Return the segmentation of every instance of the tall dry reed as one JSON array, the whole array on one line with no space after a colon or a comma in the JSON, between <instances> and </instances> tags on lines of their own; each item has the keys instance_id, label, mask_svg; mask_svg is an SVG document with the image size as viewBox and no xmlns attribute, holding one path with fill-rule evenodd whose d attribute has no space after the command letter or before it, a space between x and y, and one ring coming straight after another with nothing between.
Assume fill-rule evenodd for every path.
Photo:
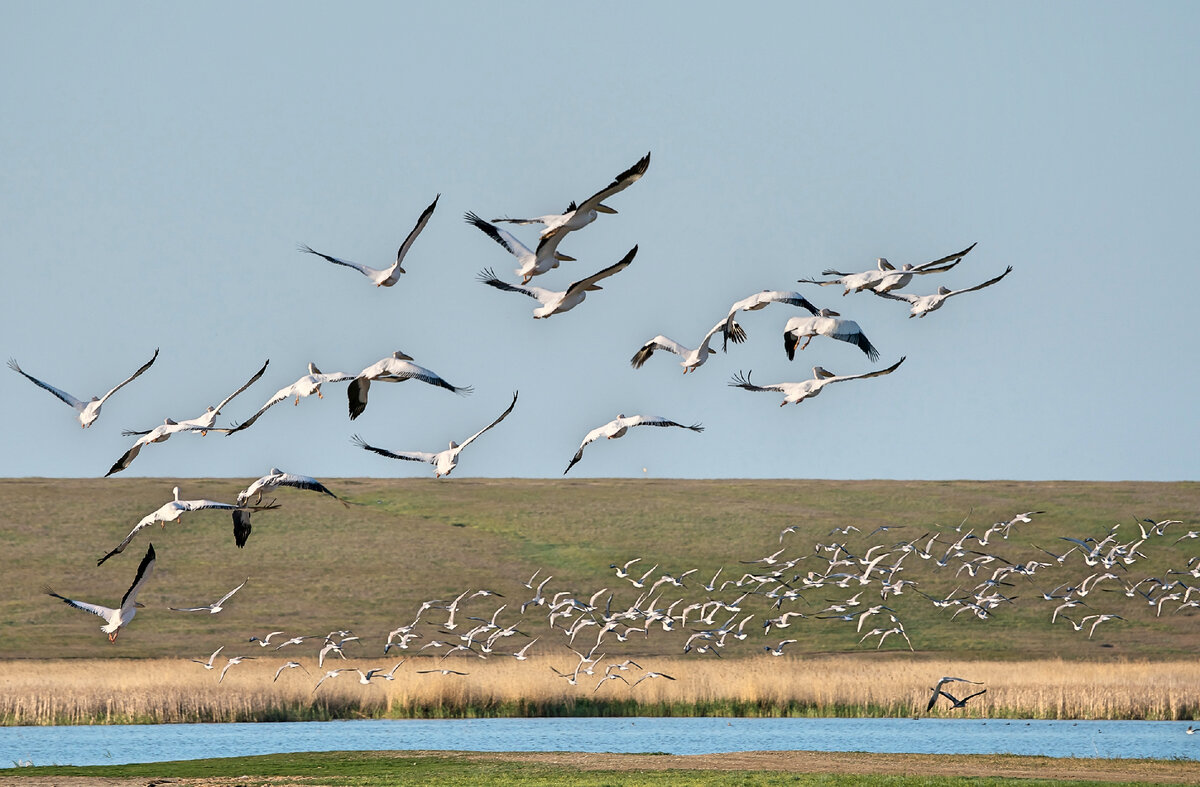
<instances>
[{"instance_id":1,"label":"tall dry reed","mask_svg":"<svg viewBox=\"0 0 1200 787\"><path fill-rule=\"evenodd\" d=\"M441 662L469 675L418 674L417 670L439 666L431 659L412 659L397 669L394 680L361 685L353 669L314 687L322 671L313 660L304 662L309 674L291 668L271 682L283 660L263 658L234 666L218 685L219 668L210 672L183 660L80 660L0 662L0 722L7 725L315 720L355 718L423 718L592 715L824 716L897 717L924 715L932 684L944 674L981 681L989 691L956 711L943 701L928 715L1052 719L1193 719L1200 704L1200 664L1193 662L1071 662L1048 660L1014 662L890 659L837 656L802 659L764 656L737 660L646 659L641 666L674 676L677 680L647 679L634 688L617 679L597 687L607 662L601 661L593 675L580 674L574 686L552 672L551 665L566 672L574 665L545 655L528 661L457 659ZM396 662L365 661L332 666L389 666ZM644 673L633 667L622 675L633 681Z\"/></svg>"}]
</instances>

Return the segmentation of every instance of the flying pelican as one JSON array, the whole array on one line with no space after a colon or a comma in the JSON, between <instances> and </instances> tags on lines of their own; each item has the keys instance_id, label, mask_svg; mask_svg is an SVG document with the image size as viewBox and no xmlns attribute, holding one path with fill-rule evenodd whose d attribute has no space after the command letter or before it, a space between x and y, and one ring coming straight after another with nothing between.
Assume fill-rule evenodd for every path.
<instances>
[{"instance_id":1,"label":"flying pelican","mask_svg":"<svg viewBox=\"0 0 1200 787\"><path fill-rule=\"evenodd\" d=\"M958 290L951 290L945 287L939 287L935 293L929 295L921 296L905 293L880 292L880 297L906 302L911 306L909 317L923 317L927 314L938 309L952 296L982 289L998 282L1012 271L1012 266L1008 266L1004 273L980 284L975 286Z\"/></svg>"},{"instance_id":2,"label":"flying pelican","mask_svg":"<svg viewBox=\"0 0 1200 787\"><path fill-rule=\"evenodd\" d=\"M865 353L870 360L877 361L879 353L867 338L857 323L851 320L834 319L840 316L838 312L822 308L815 317L793 317L785 324L784 335L784 346L789 360L793 360L800 339L805 339L804 344L798 348L803 351L814 336L821 335L853 344Z\"/></svg>"},{"instance_id":3,"label":"flying pelican","mask_svg":"<svg viewBox=\"0 0 1200 787\"><path fill-rule=\"evenodd\" d=\"M70 606L97 615L106 620L106 624L100 629L108 635L110 643L115 643L121 628L129 624L134 617L138 607L145 606L136 602L136 597L141 588L152 573L156 557L151 543L137 570L134 581L126 592L118 609L113 609L67 598L60 595L47 586L43 589L47 594L60 599Z\"/></svg>"},{"instance_id":4,"label":"flying pelican","mask_svg":"<svg viewBox=\"0 0 1200 787\"><path fill-rule=\"evenodd\" d=\"M201 664L204 669L211 671L214 667L214 662L215 658L223 649L225 645L222 645L213 652L207 660L191 659L192 662Z\"/></svg>"},{"instance_id":5,"label":"flying pelican","mask_svg":"<svg viewBox=\"0 0 1200 787\"><path fill-rule=\"evenodd\" d=\"M300 378L294 383L277 391L259 410L248 419L233 428L223 431L230 435L248 428L267 410L275 404L294 397L294 405L298 405L301 398L315 394L322 399L321 386L326 383L341 382L354 379L354 376L343 372L323 373L310 361L307 366L308 374Z\"/></svg>"},{"instance_id":6,"label":"flying pelican","mask_svg":"<svg viewBox=\"0 0 1200 787\"><path fill-rule=\"evenodd\" d=\"M459 444L451 440L448 449L435 453L410 451L410 452L394 452L367 444L360 436L354 435L351 440L357 446L389 458L428 463L434 465L436 478L449 475L458 463L459 454L474 440L498 424L511 413L517 400L517 393L514 393L513 400L505 411L491 423L466 439L463 443Z\"/></svg>"},{"instance_id":7,"label":"flying pelican","mask_svg":"<svg viewBox=\"0 0 1200 787\"><path fill-rule=\"evenodd\" d=\"M279 667L274 676L273 682L277 681L281 673L286 669L295 668L299 668L307 674L310 674L306 668L305 669L301 663L294 661L288 661L280 667Z\"/></svg>"},{"instance_id":8,"label":"flying pelican","mask_svg":"<svg viewBox=\"0 0 1200 787\"><path fill-rule=\"evenodd\" d=\"M125 470L139 454L143 446L151 444L164 442L173 434L184 431L199 431L196 427L185 425L166 417L164 423L142 434L136 442L115 462L105 474L105 478ZM129 431L126 436L139 433Z\"/></svg>"},{"instance_id":9,"label":"flying pelican","mask_svg":"<svg viewBox=\"0 0 1200 787\"><path fill-rule=\"evenodd\" d=\"M683 368L683 373L693 372L707 361L708 357L714 352L710 346L713 336L719 331L726 331L736 343L742 341L745 335L740 326L730 318L723 319L711 328L696 349L689 348L663 335L658 335L644 344L630 360L634 369L641 368L656 350L665 350L680 356L683 360L679 363Z\"/></svg>"},{"instance_id":10,"label":"flying pelican","mask_svg":"<svg viewBox=\"0 0 1200 787\"><path fill-rule=\"evenodd\" d=\"M733 303L722 323L723 327L723 350L727 349L727 345L730 340L739 343L745 340L745 333L734 321L734 317L738 311L755 311L763 309L772 303L783 303L805 309L815 317L818 313L818 309L809 301L799 293L794 291L776 291L765 290Z\"/></svg>"},{"instance_id":11,"label":"flying pelican","mask_svg":"<svg viewBox=\"0 0 1200 787\"><path fill-rule=\"evenodd\" d=\"M257 657L243 656L236 656L229 658L220 675L218 683L222 682L226 674L231 667L241 663L245 660L252 660Z\"/></svg>"},{"instance_id":12,"label":"flying pelican","mask_svg":"<svg viewBox=\"0 0 1200 787\"><path fill-rule=\"evenodd\" d=\"M82 428L87 428L99 417L101 408L105 401L121 388L149 369L158 356L159 351L157 347L151 359L143 365L129 377L100 397L93 396L89 401L84 401L29 375L22 370L15 359L9 358L8 367L19 373L38 386L48 391L78 412L78 418Z\"/></svg>"},{"instance_id":13,"label":"flying pelican","mask_svg":"<svg viewBox=\"0 0 1200 787\"><path fill-rule=\"evenodd\" d=\"M619 262L588 277L571 283L565 291L554 291L534 286L527 287L508 284L498 279L492 270L488 269L481 271L477 278L482 282L498 289L524 294L538 301L542 305L532 311L535 319L544 318L571 310L585 300L587 292L603 289L596 282L620 272L631 263L639 247L635 245Z\"/></svg>"},{"instance_id":14,"label":"flying pelican","mask_svg":"<svg viewBox=\"0 0 1200 787\"><path fill-rule=\"evenodd\" d=\"M427 225L440 197L440 193L429 206L423 211L414 227L398 250L395 261L389 267L382 269L377 269L323 254L315 251L306 245L299 245L300 251L321 257L332 263L352 268L360 272L373 282L376 287L390 287L398 281L400 275L406 272L401 266L404 258L415 239Z\"/></svg>"},{"instance_id":15,"label":"flying pelican","mask_svg":"<svg viewBox=\"0 0 1200 787\"><path fill-rule=\"evenodd\" d=\"M166 522L178 521L183 513L208 509L228 510L242 508L253 510L263 510L279 507L274 504L254 506L241 506L204 499L188 500L181 500L178 486L173 489L174 499L141 519L117 547L98 560L97 565L101 564L111 557L123 551L139 531L158 522L164 529Z\"/></svg>"},{"instance_id":16,"label":"flying pelican","mask_svg":"<svg viewBox=\"0 0 1200 787\"><path fill-rule=\"evenodd\" d=\"M751 383L749 371L744 375L739 371L728 385L751 391L767 391L784 393L784 398L780 405L781 407L789 403L798 404L806 399L817 396L826 385L843 381L876 377L889 374L897 369L905 360L905 356L891 366L874 372L855 375L836 375L819 366L813 367L813 378L802 382L784 383L777 383L761 386Z\"/></svg>"},{"instance_id":17,"label":"flying pelican","mask_svg":"<svg viewBox=\"0 0 1200 787\"><path fill-rule=\"evenodd\" d=\"M353 379L348 388L349 411L350 419L354 420L366 410L369 388L372 380L380 382L403 382L409 379L415 379L462 395L469 394L473 389L469 386L454 386L430 370L413 363L411 357L399 350L391 355L367 367Z\"/></svg>"},{"instance_id":18,"label":"flying pelican","mask_svg":"<svg viewBox=\"0 0 1200 787\"><path fill-rule=\"evenodd\" d=\"M535 276L543 274L557 267L560 261L575 261L575 258L559 253L556 249L566 233L556 233L544 238L539 242L536 251L532 251L509 233L482 219L472 212L467 212L464 219L481 230L515 257L520 265L514 272L522 278L521 284L525 285Z\"/></svg>"},{"instance_id":19,"label":"flying pelican","mask_svg":"<svg viewBox=\"0 0 1200 787\"><path fill-rule=\"evenodd\" d=\"M910 283L913 275L945 272L957 265L959 261L975 247L974 243L962 251L921 265L905 264L898 270L885 258L877 258L877 269L860 273L849 273L828 269L821 273L826 276L836 276L840 278L823 281L813 279L802 279L798 282L816 284L823 286L840 285L844 286L843 296L866 289L879 294L903 288Z\"/></svg>"},{"instance_id":20,"label":"flying pelican","mask_svg":"<svg viewBox=\"0 0 1200 787\"><path fill-rule=\"evenodd\" d=\"M272 468L268 474L251 483L247 489L239 493L237 497L237 504L241 505L257 494L256 502L261 502L263 492L273 490L281 486L319 492L343 503L346 507L349 503L334 494L314 478L297 474L288 473L276 468Z\"/></svg>"},{"instance_id":21,"label":"flying pelican","mask_svg":"<svg viewBox=\"0 0 1200 787\"><path fill-rule=\"evenodd\" d=\"M211 614L216 614L223 610L223 604L243 587L249 581L247 579L223 596L217 601L208 605L190 608L168 608L172 611L197 612L208 612ZM265 641L259 644L265 646Z\"/></svg>"},{"instance_id":22,"label":"flying pelican","mask_svg":"<svg viewBox=\"0 0 1200 787\"><path fill-rule=\"evenodd\" d=\"M927 706L926 711L931 710L936 702L943 685L950 682L963 682L982 686L982 682L973 681L966 679L957 677L943 676L931 690L932 694Z\"/></svg>"},{"instance_id":23,"label":"flying pelican","mask_svg":"<svg viewBox=\"0 0 1200 787\"><path fill-rule=\"evenodd\" d=\"M602 437L611 440L624 436L629 428L638 426L675 427L681 427L696 432L703 432L703 426L699 424L687 425L675 422L659 416L646 416L638 415L627 417L623 414L619 414L617 418L588 432L577 451L564 471L564 475L582 458L583 452L587 445Z\"/></svg>"},{"instance_id":24,"label":"flying pelican","mask_svg":"<svg viewBox=\"0 0 1200 787\"><path fill-rule=\"evenodd\" d=\"M234 398L244 391L264 374L269 363L269 359L248 381L224 399L215 407L209 406L203 414L195 418L176 422L183 430L198 431L204 436L214 428L216 418L224 407ZM123 430L122 435L127 436L139 436L149 434L152 430L139 431Z\"/></svg>"},{"instance_id":25,"label":"flying pelican","mask_svg":"<svg viewBox=\"0 0 1200 787\"><path fill-rule=\"evenodd\" d=\"M545 224L545 229L541 231L541 237L546 238L555 234L561 234L580 229L594 221L599 213L617 214L617 211L603 204L603 200L620 192L642 177L648 169L651 153L647 154L627 170L619 174L608 186L584 200L578 206L573 201L564 213L542 216L526 219L499 218L492 221L519 224Z\"/></svg>"}]
</instances>

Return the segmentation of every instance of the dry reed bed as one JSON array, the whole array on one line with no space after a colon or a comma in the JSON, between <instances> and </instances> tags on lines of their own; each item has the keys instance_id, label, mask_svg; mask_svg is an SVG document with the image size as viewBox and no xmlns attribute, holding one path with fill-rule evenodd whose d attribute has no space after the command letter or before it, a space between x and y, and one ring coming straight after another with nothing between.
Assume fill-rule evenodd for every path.
<instances>
[{"instance_id":1,"label":"dry reed bed","mask_svg":"<svg viewBox=\"0 0 1200 787\"><path fill-rule=\"evenodd\" d=\"M321 671L314 660L304 662L311 675L289 668L273 684L272 677L284 660L263 658L233 666L222 684L216 683L220 668L211 672L184 660L77 660L0 662L0 724L15 725L313 720L341 718L395 718L592 715L832 716L898 717L924 715L930 687L942 674L981 680L989 691L955 712L944 701L929 715L1053 719L1192 719L1200 705L1200 664L1193 662L1073 662L1046 660L1012 662L860 658L840 656L801 659L764 656L739 660L645 659L643 667L675 676L678 680L648 679L633 689L619 681L609 681L595 690L601 674L581 675L575 687L548 668L569 669L565 660L541 655L529 661L454 659L442 662L469 675L418 674L415 670L435 667L433 659L412 659L395 672L395 680L361 685L352 670L312 690ZM336 666L389 666L395 662L339 662ZM640 673L635 668L624 674L634 680Z\"/></svg>"}]
</instances>

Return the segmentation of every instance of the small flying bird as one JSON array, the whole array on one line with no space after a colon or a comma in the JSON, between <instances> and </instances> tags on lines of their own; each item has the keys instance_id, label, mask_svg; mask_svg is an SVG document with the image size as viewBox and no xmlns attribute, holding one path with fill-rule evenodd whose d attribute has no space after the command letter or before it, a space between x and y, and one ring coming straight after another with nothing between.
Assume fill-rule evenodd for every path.
<instances>
[{"instance_id":1,"label":"small flying bird","mask_svg":"<svg viewBox=\"0 0 1200 787\"><path fill-rule=\"evenodd\" d=\"M779 643L776 647L764 646L764 649L773 656L779 656L783 655L783 650L786 645L799 641L795 639L785 639Z\"/></svg>"},{"instance_id":2,"label":"small flying bird","mask_svg":"<svg viewBox=\"0 0 1200 787\"><path fill-rule=\"evenodd\" d=\"M214 667L214 662L215 658L223 649L225 645L222 645L213 652L207 660L191 659L189 660L202 665L204 669L211 671Z\"/></svg>"},{"instance_id":3,"label":"small flying bird","mask_svg":"<svg viewBox=\"0 0 1200 787\"><path fill-rule=\"evenodd\" d=\"M987 692L986 688L964 697L960 699L955 697L944 690L938 690L934 695L934 701L939 695L945 697L952 702L952 709L964 708L969 700L980 695ZM932 701L928 709L932 709Z\"/></svg>"},{"instance_id":4,"label":"small flying bird","mask_svg":"<svg viewBox=\"0 0 1200 787\"><path fill-rule=\"evenodd\" d=\"M560 261L575 261L575 258L568 256L557 251L558 245L565 236L565 233L556 233L542 239L538 245L536 251L532 251L509 233L482 219L472 212L467 212L464 217L466 221L482 231L512 254L517 260L520 266L514 272L523 278L520 284L525 285L535 276L543 274L559 266Z\"/></svg>"},{"instance_id":5,"label":"small flying bird","mask_svg":"<svg viewBox=\"0 0 1200 787\"><path fill-rule=\"evenodd\" d=\"M259 370L245 383L225 398L216 406L209 406L204 413L195 418L177 422L178 426L183 427L182 431L199 431L202 436L206 436L208 431L213 430L217 416L221 413L222 409L233 399L262 377L270 363L268 359ZM122 430L122 436L140 436L148 434L154 430L137 431L129 430Z\"/></svg>"},{"instance_id":6,"label":"small flying bird","mask_svg":"<svg viewBox=\"0 0 1200 787\"><path fill-rule=\"evenodd\" d=\"M78 418L82 428L88 428L99 417L102 405L116 392L150 368L158 356L159 351L157 347L151 359L130 376L99 398L94 396L88 401L81 400L24 372L20 367L15 359L9 358L8 367L19 373L38 386L46 390L78 412Z\"/></svg>"},{"instance_id":7,"label":"small flying bird","mask_svg":"<svg viewBox=\"0 0 1200 787\"><path fill-rule=\"evenodd\" d=\"M287 661L286 663L279 667L274 676L273 682L277 681L281 673L286 669L300 668L306 674L310 674L306 668L301 663L294 661Z\"/></svg>"},{"instance_id":8,"label":"small flying bird","mask_svg":"<svg viewBox=\"0 0 1200 787\"><path fill-rule=\"evenodd\" d=\"M119 608L114 609L72 599L59 595L48 586L44 587L44 592L61 600L72 607L94 614L106 620L106 624L100 629L108 635L110 643L115 643L121 628L129 624L136 614L137 608L144 606L136 601L137 594L152 574L156 558L152 543L150 544L139 566L133 582L123 597Z\"/></svg>"},{"instance_id":9,"label":"small flying bird","mask_svg":"<svg viewBox=\"0 0 1200 787\"><path fill-rule=\"evenodd\" d=\"M367 444L360 436L354 435L351 440L357 446L389 458L429 463L435 467L435 477L448 476L457 465L459 455L467 446L484 433L497 425L511 413L517 400L517 393L514 393L513 400L505 411L487 426L470 436L460 445L451 439L448 449L436 453L422 452L394 452Z\"/></svg>"},{"instance_id":10,"label":"small flying bird","mask_svg":"<svg viewBox=\"0 0 1200 787\"><path fill-rule=\"evenodd\" d=\"M896 370L907 357L903 357L891 366L881 370L857 375L836 375L820 366L813 367L813 378L802 382L778 383L761 386L754 384L749 380L751 372L735 374L729 385L751 391L766 391L784 393L784 399L779 405L798 404L806 399L816 397L826 385L849 380L864 379L886 375Z\"/></svg>"},{"instance_id":11,"label":"small flying bird","mask_svg":"<svg viewBox=\"0 0 1200 787\"><path fill-rule=\"evenodd\" d=\"M631 359L631 365L636 369L642 367L655 351L664 350L682 357L680 364L683 368L683 373L693 372L707 361L708 357L714 352L710 347L713 336L719 331L726 331L733 337L742 337L733 339L736 343L744 340L744 332L739 325L731 319L719 322L710 329L696 349L691 349L663 335L658 335L644 344Z\"/></svg>"},{"instance_id":12,"label":"small flying bird","mask_svg":"<svg viewBox=\"0 0 1200 787\"><path fill-rule=\"evenodd\" d=\"M911 307L909 317L923 317L927 314L940 308L952 296L982 289L998 282L1012 271L1012 266L1008 266L1002 274L975 286L958 290L951 290L945 287L939 287L935 293L923 296L919 296L907 293L893 293L889 292L881 293L881 297L908 303Z\"/></svg>"},{"instance_id":13,"label":"small flying bird","mask_svg":"<svg viewBox=\"0 0 1200 787\"><path fill-rule=\"evenodd\" d=\"M241 506L204 499L190 500L181 500L178 486L173 488L174 499L140 520L118 546L98 560L97 565L101 565L108 559L122 552L140 530L158 523L165 529L166 522L179 521L184 513L208 509L228 510L242 508L253 510L263 510L277 508L276 504L252 506Z\"/></svg>"},{"instance_id":14,"label":"small flying bird","mask_svg":"<svg viewBox=\"0 0 1200 787\"><path fill-rule=\"evenodd\" d=\"M869 340L855 321L839 319L840 313L827 309L821 309L815 317L793 317L786 323L784 331L784 346L789 360L793 361L800 339L806 339L799 349L804 351L813 337L820 335L853 344L865 353L870 360L874 361L878 359L879 353Z\"/></svg>"},{"instance_id":15,"label":"small flying bird","mask_svg":"<svg viewBox=\"0 0 1200 787\"><path fill-rule=\"evenodd\" d=\"M189 608L168 608L172 611L197 612L208 612L211 614L216 614L222 611L224 603L241 589L249 581L247 579L223 596L217 601L209 605ZM264 641L261 645L266 645Z\"/></svg>"},{"instance_id":16,"label":"small flying bird","mask_svg":"<svg viewBox=\"0 0 1200 787\"><path fill-rule=\"evenodd\" d=\"M442 668L440 669L416 670L417 674L439 673L443 675L454 675L465 676L470 673L467 673L451 669Z\"/></svg>"},{"instance_id":17,"label":"small flying bird","mask_svg":"<svg viewBox=\"0 0 1200 787\"><path fill-rule=\"evenodd\" d=\"M423 211L415 225L398 250L395 261L388 267L383 269L377 269L320 253L303 244L298 247L300 251L318 256L332 263L352 268L360 272L373 282L376 287L390 287L398 281L400 275L406 273L401 265L413 242L425 227L436 207L440 193L429 206Z\"/></svg>"},{"instance_id":18,"label":"small flying bird","mask_svg":"<svg viewBox=\"0 0 1200 787\"><path fill-rule=\"evenodd\" d=\"M355 671L351 668L339 668L330 671L326 671L325 675L320 678L312 691L315 692L326 679L334 678L344 672Z\"/></svg>"},{"instance_id":19,"label":"small flying bird","mask_svg":"<svg viewBox=\"0 0 1200 787\"><path fill-rule=\"evenodd\" d=\"M650 679L662 678L673 681L677 679L665 673L651 671L644 674L631 684L631 689L643 681Z\"/></svg>"},{"instance_id":20,"label":"small flying bird","mask_svg":"<svg viewBox=\"0 0 1200 787\"><path fill-rule=\"evenodd\" d=\"M228 436L248 428L253 425L260 416L277 403L294 398L294 406L298 405L301 398L315 394L322 399L321 386L326 383L342 382L354 379L353 375L343 372L323 373L310 361L307 366L308 374L300 378L294 383L277 391L258 411L249 418L232 428L223 430Z\"/></svg>"},{"instance_id":21,"label":"small flying bird","mask_svg":"<svg viewBox=\"0 0 1200 787\"><path fill-rule=\"evenodd\" d=\"M220 675L218 683L221 683L229 669L234 666L241 663L245 660L252 660L257 657L241 656L237 656L229 658Z\"/></svg>"},{"instance_id":22,"label":"small flying bird","mask_svg":"<svg viewBox=\"0 0 1200 787\"><path fill-rule=\"evenodd\" d=\"M594 441L603 437L610 440L619 438L625 435L629 428L640 426L673 427L680 427L696 432L703 432L703 426L699 424L687 425L681 424L659 416L646 416L638 415L627 417L623 414L619 414L617 418L588 432L577 451L564 471L564 476L578 462L582 459L583 452L587 445Z\"/></svg>"},{"instance_id":23,"label":"small flying bird","mask_svg":"<svg viewBox=\"0 0 1200 787\"><path fill-rule=\"evenodd\" d=\"M486 269L477 276L478 280L497 289L523 294L538 301L541 305L533 310L534 319L544 318L571 310L584 301L588 292L602 290L598 282L621 271L631 263L639 247L635 245L619 262L585 278L571 283L565 291L554 291L535 286L526 286L512 285L499 280L491 269Z\"/></svg>"},{"instance_id":24,"label":"small flying bird","mask_svg":"<svg viewBox=\"0 0 1200 787\"><path fill-rule=\"evenodd\" d=\"M462 387L452 385L432 371L412 362L413 358L398 350L387 357L364 369L353 379L348 388L349 414L352 421L364 412L367 405L369 388L372 381L397 383L412 379L443 388L457 394L465 395L474 390L469 386Z\"/></svg>"},{"instance_id":25,"label":"small flying bird","mask_svg":"<svg viewBox=\"0 0 1200 787\"><path fill-rule=\"evenodd\" d=\"M849 273L828 269L822 272L822 275L840 277L832 280L820 281L813 279L800 279L800 283L811 283L823 286L840 285L844 286L843 296L853 292L860 292L865 289L880 294L903 288L911 282L913 275L945 272L957 265L959 261L975 247L974 243L962 251L921 265L904 264L898 270L885 258L877 258L877 269L860 273Z\"/></svg>"},{"instance_id":26,"label":"small flying bird","mask_svg":"<svg viewBox=\"0 0 1200 787\"><path fill-rule=\"evenodd\" d=\"M261 647L265 647L271 644L271 639L277 635L286 633L282 631L273 631L262 637L252 636L247 642L257 642Z\"/></svg>"},{"instance_id":27,"label":"small flying bird","mask_svg":"<svg viewBox=\"0 0 1200 787\"><path fill-rule=\"evenodd\" d=\"M727 345L730 340L739 343L745 340L746 336L744 331L734 321L734 317L738 311L755 311L763 309L773 303L783 303L805 309L814 316L818 316L818 310L814 305L798 292L792 291L776 291L764 290L736 302L731 305L726 316L722 321L723 343L723 350L727 350Z\"/></svg>"},{"instance_id":28,"label":"small flying bird","mask_svg":"<svg viewBox=\"0 0 1200 787\"><path fill-rule=\"evenodd\" d=\"M618 175L608 186L584 200L578 205L574 202L561 214L554 214L526 219L498 218L492 221L525 225L530 224L545 224L545 229L541 231L541 237L546 238L556 234L563 234L580 229L594 221L599 213L617 214L617 211L603 204L604 200L627 188L643 176L649 167L650 153L645 156L628 169Z\"/></svg>"},{"instance_id":29,"label":"small flying bird","mask_svg":"<svg viewBox=\"0 0 1200 787\"><path fill-rule=\"evenodd\" d=\"M927 705L926 711L931 710L942 692L942 686L951 682L962 682L977 685L982 685L982 682L972 681L967 679L956 677L945 676L939 679L936 685L931 690L932 694Z\"/></svg>"}]
</instances>

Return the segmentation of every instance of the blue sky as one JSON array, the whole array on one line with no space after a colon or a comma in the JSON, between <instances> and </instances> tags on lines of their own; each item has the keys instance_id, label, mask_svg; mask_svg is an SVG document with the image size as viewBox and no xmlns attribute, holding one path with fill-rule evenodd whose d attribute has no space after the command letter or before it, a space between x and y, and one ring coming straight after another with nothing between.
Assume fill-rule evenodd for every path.
<instances>
[{"instance_id":1,"label":"blue sky","mask_svg":"<svg viewBox=\"0 0 1200 787\"><path fill-rule=\"evenodd\" d=\"M1193 4L1051 3L1043 4L866 3L583 5L216 3L194 8L148 3L109 8L82 3L9 5L0 28L6 169L0 194L6 263L2 349L28 372L79 396L104 392L161 348L156 366L110 400L93 428L81 431L70 410L8 369L0 375L4 443L0 476L100 476L133 441L119 432L199 415L271 359L266 377L226 408L224 423L244 419L314 362L325 371L357 372L397 348L474 394L463 398L417 383L374 387L366 414L350 423L343 388L274 410L234 437L180 435L145 450L124 475L257 477L273 466L317 476L432 476L432 467L388 460L353 447L351 434L388 449L435 451L484 427L521 391L512 416L465 451L453 476L559 477L586 431L624 411L705 424L704 434L647 428L590 448L569 477L684 477L1175 480L1198 478L1194 304L1198 164L1200 10ZM816 363L844 375L878 368L851 346L817 339L791 363L782 352L782 325L795 311L779 305L744 316L750 340L683 378L676 358L661 353L635 371L628 359L656 333L693 346L734 301L761 289L796 289L858 321L882 354L878 366L909 359L893 376L836 386L797 407L726 385L739 369L761 383L805 380ZM610 203L619 211L570 236L561 249L577 259L533 283L556 289L615 262L637 243L636 261L571 313L533 321L534 301L478 284L483 267L510 277L514 261L461 217L552 213L593 192L650 150L649 173ZM866 271L880 255L897 264L922 262L979 243L957 269L907 288L967 287L1014 267L1001 285L957 298L921 321L897 303L795 283L829 268ZM382 268L436 193L443 196L395 288L377 289L357 273L296 252L297 243ZM513 228L532 244L537 228Z\"/></svg>"}]
</instances>

